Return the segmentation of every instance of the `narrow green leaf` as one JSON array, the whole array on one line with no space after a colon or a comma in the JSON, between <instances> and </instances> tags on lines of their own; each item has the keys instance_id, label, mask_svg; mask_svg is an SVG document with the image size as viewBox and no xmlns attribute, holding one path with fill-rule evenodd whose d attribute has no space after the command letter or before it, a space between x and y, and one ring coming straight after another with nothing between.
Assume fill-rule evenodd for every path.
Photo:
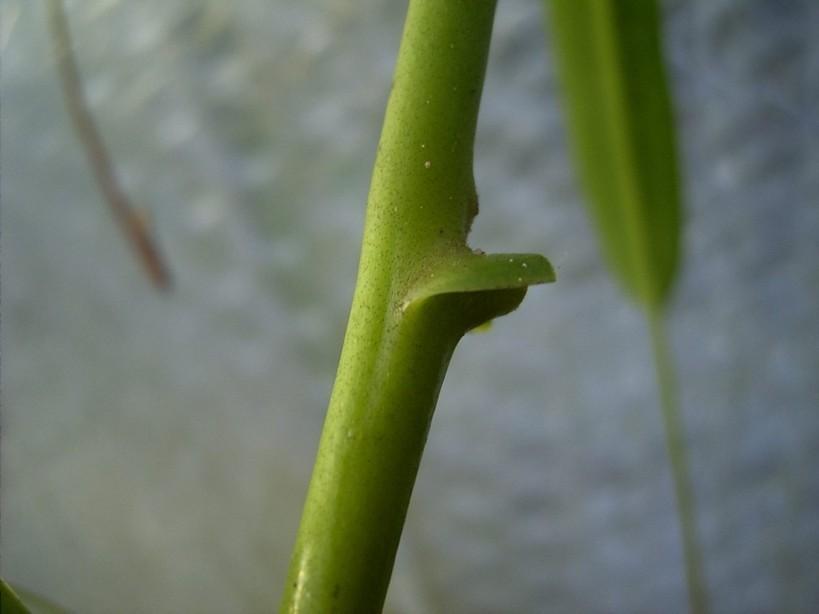
<instances>
[{"instance_id":1,"label":"narrow green leaf","mask_svg":"<svg viewBox=\"0 0 819 614\"><path fill-rule=\"evenodd\" d=\"M681 223L679 188L673 120L662 57L659 17L655 0L549 0L549 15L575 157L591 213L602 241L604 255L631 297L652 311L662 307L672 287L679 258Z\"/></svg>"},{"instance_id":2,"label":"narrow green leaf","mask_svg":"<svg viewBox=\"0 0 819 614\"><path fill-rule=\"evenodd\" d=\"M30 614L30 610L25 606L20 598L17 594L4 580L0 579L0 610L5 614Z\"/></svg>"},{"instance_id":3,"label":"narrow green leaf","mask_svg":"<svg viewBox=\"0 0 819 614\"><path fill-rule=\"evenodd\" d=\"M604 254L629 295L644 307L651 330L666 438L683 541L684 560L691 612L705 614L709 608L700 547L698 543L693 495L672 364L662 325L662 312L674 282L679 258L681 218L674 126L662 57L659 16L656 0L548 0L552 32L576 160L589 208L600 235Z\"/></svg>"}]
</instances>

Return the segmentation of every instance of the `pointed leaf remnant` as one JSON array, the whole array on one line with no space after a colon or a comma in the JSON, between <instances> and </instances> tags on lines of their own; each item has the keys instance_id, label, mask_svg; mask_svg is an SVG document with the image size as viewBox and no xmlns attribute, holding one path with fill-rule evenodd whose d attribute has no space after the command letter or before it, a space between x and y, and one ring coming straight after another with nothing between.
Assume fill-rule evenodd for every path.
<instances>
[{"instance_id":1,"label":"pointed leaf remnant","mask_svg":"<svg viewBox=\"0 0 819 614\"><path fill-rule=\"evenodd\" d=\"M533 285L556 281L552 266L544 256L533 254L503 254L481 255L470 254L459 259L444 261L441 267L427 274L408 296L407 305L436 295L501 290L521 289Z\"/></svg>"}]
</instances>

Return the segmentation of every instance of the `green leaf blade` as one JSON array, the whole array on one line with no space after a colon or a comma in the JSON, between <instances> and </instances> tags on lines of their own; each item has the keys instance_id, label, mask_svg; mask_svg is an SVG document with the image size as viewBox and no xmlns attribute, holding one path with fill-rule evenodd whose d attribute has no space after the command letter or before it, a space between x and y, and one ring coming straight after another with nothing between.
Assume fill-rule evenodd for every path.
<instances>
[{"instance_id":1,"label":"green leaf blade","mask_svg":"<svg viewBox=\"0 0 819 614\"><path fill-rule=\"evenodd\" d=\"M549 0L550 19L574 153L591 214L601 238L604 255L628 294L649 309L660 309L668 297L678 269L681 227L681 213L673 117L662 58L658 11L655 0Z\"/></svg>"},{"instance_id":2,"label":"green leaf blade","mask_svg":"<svg viewBox=\"0 0 819 614\"><path fill-rule=\"evenodd\" d=\"M30 610L25 606L20 597L4 580L0 579L0 609L5 614L30 614Z\"/></svg>"}]
</instances>

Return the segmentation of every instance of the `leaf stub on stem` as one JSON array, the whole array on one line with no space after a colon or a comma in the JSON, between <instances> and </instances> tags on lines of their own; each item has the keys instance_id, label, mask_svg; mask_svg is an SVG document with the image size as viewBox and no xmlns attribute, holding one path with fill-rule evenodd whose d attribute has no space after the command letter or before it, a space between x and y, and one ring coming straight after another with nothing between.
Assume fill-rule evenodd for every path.
<instances>
[{"instance_id":1,"label":"leaf stub on stem","mask_svg":"<svg viewBox=\"0 0 819 614\"><path fill-rule=\"evenodd\" d=\"M438 294L461 293L523 288L533 285L555 282L555 274L550 262L543 256L535 254L496 254L486 255L470 253L465 255L444 260L439 267L434 267L419 280L409 292L406 300L403 305L405 309L414 303Z\"/></svg>"},{"instance_id":2,"label":"leaf stub on stem","mask_svg":"<svg viewBox=\"0 0 819 614\"><path fill-rule=\"evenodd\" d=\"M513 311L522 300L529 286L555 282L555 273L550 263L544 256L533 254L498 254L486 255L469 252L460 256L443 259L440 265L429 270L412 286L400 307L402 312L421 307L429 299L440 296L460 297L461 301L450 304L460 307L464 331L476 328L495 318Z\"/></svg>"}]
</instances>

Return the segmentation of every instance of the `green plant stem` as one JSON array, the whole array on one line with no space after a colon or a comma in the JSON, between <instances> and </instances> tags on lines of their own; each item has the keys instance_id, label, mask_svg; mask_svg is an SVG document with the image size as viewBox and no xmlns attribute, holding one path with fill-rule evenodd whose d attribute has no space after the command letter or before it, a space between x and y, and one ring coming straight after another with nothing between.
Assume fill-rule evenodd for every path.
<instances>
[{"instance_id":1,"label":"green plant stem","mask_svg":"<svg viewBox=\"0 0 819 614\"><path fill-rule=\"evenodd\" d=\"M694 496L683 427L678 402L678 393L674 366L668 345L662 313L656 309L647 313L660 397L667 452L669 457L677 510L682 534L682 542L690 610L696 614L706 614L709 609L703 569L702 556L698 540Z\"/></svg>"},{"instance_id":2,"label":"green plant stem","mask_svg":"<svg viewBox=\"0 0 819 614\"><path fill-rule=\"evenodd\" d=\"M453 350L465 331L517 307L529 285L554 279L546 259L535 256L485 256L473 254L465 242L478 207L472 169L474 137L495 8L495 0L411 0L376 158L369 199L356 289L339 365L281 605L281 612L368 614L382 609L406 512L437 397Z\"/></svg>"}]
</instances>

